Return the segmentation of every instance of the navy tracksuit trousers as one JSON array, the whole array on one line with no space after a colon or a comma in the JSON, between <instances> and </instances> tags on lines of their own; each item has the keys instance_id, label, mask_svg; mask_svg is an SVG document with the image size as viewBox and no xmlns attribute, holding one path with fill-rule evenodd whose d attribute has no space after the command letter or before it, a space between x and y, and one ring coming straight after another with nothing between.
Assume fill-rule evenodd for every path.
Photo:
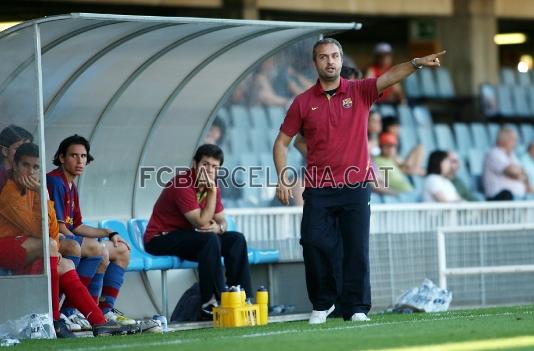
<instances>
[{"instance_id":1,"label":"navy tracksuit trousers","mask_svg":"<svg viewBox=\"0 0 534 351\"><path fill-rule=\"evenodd\" d=\"M327 310L338 300L341 306L344 319L348 320L354 313L359 312L367 314L371 307L371 297L369 255L370 195L371 190L369 185L364 183L357 186L333 188L306 188L303 195L304 205L301 229L301 243L303 250L308 294L314 310Z\"/></svg>"}]
</instances>

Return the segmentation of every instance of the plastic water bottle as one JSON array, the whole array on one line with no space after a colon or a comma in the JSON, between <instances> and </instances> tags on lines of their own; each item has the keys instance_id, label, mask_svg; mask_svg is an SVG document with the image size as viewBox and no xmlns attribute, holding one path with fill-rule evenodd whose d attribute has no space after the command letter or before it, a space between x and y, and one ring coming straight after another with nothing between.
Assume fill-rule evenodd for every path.
<instances>
[{"instance_id":1,"label":"plastic water bottle","mask_svg":"<svg viewBox=\"0 0 534 351\"><path fill-rule=\"evenodd\" d=\"M266 325L268 322L268 292L266 288L262 286L257 290L256 295L256 303L259 307L259 312L258 325Z\"/></svg>"},{"instance_id":2,"label":"plastic water bottle","mask_svg":"<svg viewBox=\"0 0 534 351\"><path fill-rule=\"evenodd\" d=\"M154 315L153 318L153 320L158 321L161 326L162 330L164 333L168 332L168 325L166 316L160 315Z\"/></svg>"},{"instance_id":3,"label":"plastic water bottle","mask_svg":"<svg viewBox=\"0 0 534 351\"><path fill-rule=\"evenodd\" d=\"M44 338L43 332L44 332L42 324L38 315L33 313L30 317L29 326L29 338L32 339L39 339Z\"/></svg>"}]
</instances>

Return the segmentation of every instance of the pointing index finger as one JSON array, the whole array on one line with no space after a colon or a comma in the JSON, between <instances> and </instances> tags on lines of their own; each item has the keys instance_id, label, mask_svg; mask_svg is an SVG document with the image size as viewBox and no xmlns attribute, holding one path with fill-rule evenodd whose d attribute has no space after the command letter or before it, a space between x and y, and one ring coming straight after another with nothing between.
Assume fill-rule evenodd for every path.
<instances>
[{"instance_id":1,"label":"pointing index finger","mask_svg":"<svg viewBox=\"0 0 534 351\"><path fill-rule=\"evenodd\" d=\"M446 53L446 50L444 50L440 52L435 54L436 58L437 57L441 56Z\"/></svg>"}]
</instances>

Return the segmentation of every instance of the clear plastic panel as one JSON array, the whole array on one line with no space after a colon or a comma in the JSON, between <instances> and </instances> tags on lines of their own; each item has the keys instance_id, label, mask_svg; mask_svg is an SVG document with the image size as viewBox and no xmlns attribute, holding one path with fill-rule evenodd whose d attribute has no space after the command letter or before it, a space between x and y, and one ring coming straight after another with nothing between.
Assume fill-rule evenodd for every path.
<instances>
[{"instance_id":1,"label":"clear plastic panel","mask_svg":"<svg viewBox=\"0 0 534 351\"><path fill-rule=\"evenodd\" d=\"M166 166L172 168L178 166L189 166L196 146L200 143L209 118L216 113L217 107L222 101L240 78L259 61L264 60L281 47L309 35L314 31L299 29L292 29L263 33L258 32L256 37L249 37L224 52L220 52L213 60L198 68L191 80L186 83L172 98L165 109L154 122L142 155L140 166L148 165L157 167ZM150 214L153 205L161 189L156 182L148 182L144 188L138 187L134 201L135 209L134 216L146 216ZM205 88L208 81L209 89Z\"/></svg>"},{"instance_id":2,"label":"clear plastic panel","mask_svg":"<svg viewBox=\"0 0 534 351\"><path fill-rule=\"evenodd\" d=\"M48 313L48 278L46 272L48 250L44 249L47 241L44 236L43 221L42 210L48 204L41 194L47 194L42 189L40 140L39 133L38 85L35 50L35 28L31 26L8 35L0 36L0 86L0 275L0 296L12 296L0 303L0 323L32 313ZM12 73L24 62L28 63L28 69L16 75Z\"/></svg>"}]
</instances>

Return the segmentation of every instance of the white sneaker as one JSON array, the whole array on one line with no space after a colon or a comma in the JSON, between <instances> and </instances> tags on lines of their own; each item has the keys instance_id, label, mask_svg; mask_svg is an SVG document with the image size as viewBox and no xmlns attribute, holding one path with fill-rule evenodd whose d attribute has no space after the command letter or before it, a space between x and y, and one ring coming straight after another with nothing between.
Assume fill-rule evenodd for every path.
<instances>
[{"instance_id":1,"label":"white sneaker","mask_svg":"<svg viewBox=\"0 0 534 351\"><path fill-rule=\"evenodd\" d=\"M351 321L370 321L370 319L366 314L362 313L354 313L351 317Z\"/></svg>"},{"instance_id":2,"label":"white sneaker","mask_svg":"<svg viewBox=\"0 0 534 351\"><path fill-rule=\"evenodd\" d=\"M60 319L64 321L65 323L65 324L70 331L73 332L81 331L82 327L78 324L74 323L63 314L60 314Z\"/></svg>"},{"instance_id":3,"label":"white sneaker","mask_svg":"<svg viewBox=\"0 0 534 351\"><path fill-rule=\"evenodd\" d=\"M312 310L309 320L309 324L321 324L325 323L328 316L330 314L334 311L335 307L333 304L331 308L327 310L321 311Z\"/></svg>"},{"instance_id":4,"label":"white sneaker","mask_svg":"<svg viewBox=\"0 0 534 351\"><path fill-rule=\"evenodd\" d=\"M76 311L76 312L68 317L68 318L72 323L77 324L81 327L81 330L86 331L92 330L92 327L88 320L85 317L85 316L78 311Z\"/></svg>"}]
</instances>

